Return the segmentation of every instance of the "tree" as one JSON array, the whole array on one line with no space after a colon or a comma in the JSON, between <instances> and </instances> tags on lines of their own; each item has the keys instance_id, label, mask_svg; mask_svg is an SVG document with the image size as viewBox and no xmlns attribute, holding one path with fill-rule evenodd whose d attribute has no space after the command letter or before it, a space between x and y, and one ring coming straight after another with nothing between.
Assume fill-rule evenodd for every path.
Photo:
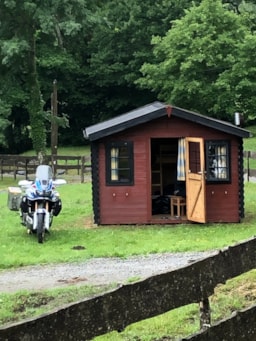
<instances>
[{"instance_id":1,"label":"tree","mask_svg":"<svg viewBox=\"0 0 256 341\"><path fill-rule=\"evenodd\" d=\"M217 90L218 96L215 105L215 111L220 111L224 107L228 108L230 113L238 112L243 113L245 124L248 124L256 119L256 98L255 94L256 82L255 76L256 72L256 66L254 54L256 43L256 35L247 34L245 37L243 42L237 52L237 60L231 67L220 75L215 85Z\"/></svg>"},{"instance_id":2,"label":"tree","mask_svg":"<svg viewBox=\"0 0 256 341\"><path fill-rule=\"evenodd\" d=\"M82 25L90 13L87 7L86 1L76 0L50 0L46 1L32 0L19 1L19 0L0 1L0 36L1 48L0 52L2 77L0 85L3 94L7 104L12 107L25 107L29 115L30 132L34 149L38 155L40 153L45 154L46 140L45 120L46 116L43 108L44 104L38 70L40 61L45 60L43 55L38 53L46 50L50 51L50 45L55 53L52 57L52 67L57 64L63 61L63 55L69 55L65 50L67 46L66 41L77 35L82 29ZM49 79L49 88L51 86L53 79Z\"/></svg>"},{"instance_id":3,"label":"tree","mask_svg":"<svg viewBox=\"0 0 256 341\"><path fill-rule=\"evenodd\" d=\"M247 7L249 11L249 9L251 6L256 4L256 0L251 0L247 1L243 0L223 0L223 4L227 4L228 7L227 8L234 11L239 14L240 14L245 10L243 9Z\"/></svg>"},{"instance_id":4,"label":"tree","mask_svg":"<svg viewBox=\"0 0 256 341\"><path fill-rule=\"evenodd\" d=\"M0 144L3 144L1 145L6 146L5 129L10 125L9 118L11 113L11 109L10 107L4 100L0 99Z\"/></svg>"},{"instance_id":5,"label":"tree","mask_svg":"<svg viewBox=\"0 0 256 341\"><path fill-rule=\"evenodd\" d=\"M9 118L11 123L6 132L6 140L11 150L21 152L21 148L31 146L31 141L27 138L32 136L34 150L45 149L45 137L49 137L50 124L47 120L53 80L57 78L58 84L59 113L63 112L69 114L70 130L59 129L60 143L84 143L82 136L82 127L146 103L155 99L156 95L147 89L140 89L134 82L140 75L140 69L144 61L151 61L153 57L150 43L152 35L164 35L170 26L170 21L182 16L185 8L190 6L191 0L163 0L156 2L152 0L145 2L138 0L122 1L112 0L48 0L44 1L34 0L8 0L0 2L0 61L0 90L7 105L11 108ZM195 0L196 4L201 0Z\"/></svg>"},{"instance_id":6,"label":"tree","mask_svg":"<svg viewBox=\"0 0 256 341\"><path fill-rule=\"evenodd\" d=\"M170 21L182 16L185 8L190 6L191 1L185 0L178 1L172 0L163 0L159 1L149 0L148 1L134 0L127 1L123 0L111 0L106 2L105 5L99 8L98 16L104 18L94 29L86 51L89 53L88 79L94 84L95 94L95 106L99 114L97 120L112 116L124 111L144 104L155 99L156 95L147 89L142 90L135 84L135 80L140 76L140 69L144 62L152 60L152 47L150 43L153 35L164 35L170 26Z\"/></svg>"},{"instance_id":7,"label":"tree","mask_svg":"<svg viewBox=\"0 0 256 341\"><path fill-rule=\"evenodd\" d=\"M141 86L149 88L158 93L160 99L182 107L227 120L233 120L233 114L236 106L237 98L241 95L238 90L230 87L229 83L224 81L223 74L227 75L237 62L239 52L243 46L245 37L251 33L243 21L243 17L225 9L220 0L203 0L199 6L192 6L190 10L187 10L185 16L179 20L174 21L173 26L164 37L153 37L155 59L153 63L145 63L141 69L143 76L137 81ZM223 101L217 101L220 95Z\"/></svg>"}]
</instances>

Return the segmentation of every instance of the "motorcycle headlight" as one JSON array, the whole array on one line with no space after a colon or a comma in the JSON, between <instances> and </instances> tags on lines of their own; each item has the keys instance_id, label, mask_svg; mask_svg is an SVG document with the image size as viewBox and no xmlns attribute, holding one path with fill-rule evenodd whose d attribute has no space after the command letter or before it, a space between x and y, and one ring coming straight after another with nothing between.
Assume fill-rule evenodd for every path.
<instances>
[{"instance_id":1,"label":"motorcycle headlight","mask_svg":"<svg viewBox=\"0 0 256 341\"><path fill-rule=\"evenodd\" d=\"M45 191L44 194L45 196L50 197L52 193L50 192L52 191Z\"/></svg>"},{"instance_id":2,"label":"motorcycle headlight","mask_svg":"<svg viewBox=\"0 0 256 341\"><path fill-rule=\"evenodd\" d=\"M41 190L43 191L37 190L36 193L38 196L46 197L50 197L51 195L51 191L45 191Z\"/></svg>"}]
</instances>

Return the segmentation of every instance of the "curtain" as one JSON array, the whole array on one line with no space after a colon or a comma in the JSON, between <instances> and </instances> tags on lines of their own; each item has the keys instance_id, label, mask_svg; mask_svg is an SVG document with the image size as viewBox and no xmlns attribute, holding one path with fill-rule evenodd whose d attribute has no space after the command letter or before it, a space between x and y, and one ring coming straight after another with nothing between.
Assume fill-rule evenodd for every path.
<instances>
[{"instance_id":1,"label":"curtain","mask_svg":"<svg viewBox=\"0 0 256 341\"><path fill-rule=\"evenodd\" d=\"M178 151L177 168L177 180L180 181L185 181L185 138L180 138L178 141Z\"/></svg>"},{"instance_id":2,"label":"curtain","mask_svg":"<svg viewBox=\"0 0 256 341\"><path fill-rule=\"evenodd\" d=\"M119 148L111 148L111 180L119 180L118 172L119 164L118 160L119 154Z\"/></svg>"}]
</instances>

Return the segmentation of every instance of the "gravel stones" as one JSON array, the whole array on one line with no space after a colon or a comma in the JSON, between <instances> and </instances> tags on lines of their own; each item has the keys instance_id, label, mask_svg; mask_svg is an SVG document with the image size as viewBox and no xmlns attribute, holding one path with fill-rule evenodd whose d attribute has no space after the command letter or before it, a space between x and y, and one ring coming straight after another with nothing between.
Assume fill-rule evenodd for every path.
<instances>
[{"instance_id":1,"label":"gravel stones","mask_svg":"<svg viewBox=\"0 0 256 341\"><path fill-rule=\"evenodd\" d=\"M83 262L75 263L68 263L49 265L44 265L28 266L10 270L4 270L0 271L0 292L10 293L22 290L40 290L66 286L69 285L91 285L96 286L114 284L125 284L133 280L139 280L162 273L168 272L187 265L198 260L209 256L215 253L215 251L209 251L205 252L191 252L175 253L153 254L145 256L133 256L125 259L119 258L95 258L87 260Z\"/></svg>"}]
</instances>

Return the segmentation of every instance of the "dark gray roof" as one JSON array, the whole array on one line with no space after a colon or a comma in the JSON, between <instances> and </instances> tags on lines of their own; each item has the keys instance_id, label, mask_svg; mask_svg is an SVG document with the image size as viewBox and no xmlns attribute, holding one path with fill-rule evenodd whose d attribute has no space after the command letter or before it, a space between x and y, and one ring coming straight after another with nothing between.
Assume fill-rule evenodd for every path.
<instances>
[{"instance_id":1,"label":"dark gray roof","mask_svg":"<svg viewBox=\"0 0 256 341\"><path fill-rule=\"evenodd\" d=\"M91 142L99 139L125 130L138 125L167 115L167 108L169 105L159 102L154 102L126 113L105 121L88 127L83 131L84 137L89 139ZM177 117L190 121L224 132L244 138L250 136L250 132L227 122L222 121L206 116L171 105L172 109L171 115Z\"/></svg>"}]
</instances>

